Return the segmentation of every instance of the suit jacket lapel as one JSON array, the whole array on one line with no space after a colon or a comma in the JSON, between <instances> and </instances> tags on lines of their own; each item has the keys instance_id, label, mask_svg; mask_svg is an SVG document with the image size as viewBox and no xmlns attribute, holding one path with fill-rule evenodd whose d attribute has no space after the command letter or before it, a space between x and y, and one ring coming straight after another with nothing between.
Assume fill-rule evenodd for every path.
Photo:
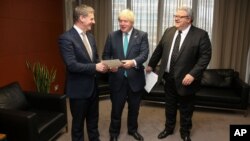
<instances>
[{"instance_id":1,"label":"suit jacket lapel","mask_svg":"<svg viewBox=\"0 0 250 141\"><path fill-rule=\"evenodd\" d=\"M127 55L127 57L132 49L133 44L137 43L136 42L137 36L138 33L136 29L133 29L133 30L130 37L128 46ZM126 56L125 58L127 58Z\"/></svg>"},{"instance_id":2,"label":"suit jacket lapel","mask_svg":"<svg viewBox=\"0 0 250 141\"><path fill-rule=\"evenodd\" d=\"M188 44L191 39L189 39L193 37L191 36L192 34L191 33L193 29L192 26L191 26L183 42L181 46L181 48L178 55L177 54L176 62L178 59L180 55L181 57L181 55L185 49L187 44Z\"/></svg>"},{"instance_id":3,"label":"suit jacket lapel","mask_svg":"<svg viewBox=\"0 0 250 141\"><path fill-rule=\"evenodd\" d=\"M117 32L117 41L116 42L118 53L121 58L121 60L123 60L127 57L124 56L123 45L123 36L122 31L119 30L119 32Z\"/></svg>"},{"instance_id":4,"label":"suit jacket lapel","mask_svg":"<svg viewBox=\"0 0 250 141\"><path fill-rule=\"evenodd\" d=\"M77 44L78 42L80 46L82 51L83 51L83 54L86 54L87 52L87 50L86 50L82 40L80 36L77 31L73 28L72 27L73 31L72 29L73 33L72 33L77 42Z\"/></svg>"},{"instance_id":5,"label":"suit jacket lapel","mask_svg":"<svg viewBox=\"0 0 250 141\"><path fill-rule=\"evenodd\" d=\"M77 43L79 43L79 45L82 51L83 55L89 59L90 62L91 60L86 49L80 36L77 31L73 28L72 29L72 33L74 38L76 39ZM92 46L91 42L89 41L91 45Z\"/></svg>"},{"instance_id":6,"label":"suit jacket lapel","mask_svg":"<svg viewBox=\"0 0 250 141\"><path fill-rule=\"evenodd\" d=\"M173 30L170 30L172 31L168 34L170 35L166 37L168 38L166 39L169 47L164 51L167 51L163 53L167 54L171 53L170 52L174 37L176 30L177 29ZM167 58L169 55L166 55ZM168 60L168 58L165 59Z\"/></svg>"},{"instance_id":7,"label":"suit jacket lapel","mask_svg":"<svg viewBox=\"0 0 250 141\"><path fill-rule=\"evenodd\" d=\"M91 34L87 32L86 35L88 39L91 49L92 53L93 57L92 55L93 59L94 61L95 59L95 53L93 48L94 46L94 40L88 35ZM86 52L88 57L90 60L91 62L91 59L84 45L85 51Z\"/></svg>"},{"instance_id":8,"label":"suit jacket lapel","mask_svg":"<svg viewBox=\"0 0 250 141\"><path fill-rule=\"evenodd\" d=\"M73 28L71 30L74 38L75 38L78 43L81 43L79 44L83 46L83 43L81 38L77 31Z\"/></svg>"},{"instance_id":9,"label":"suit jacket lapel","mask_svg":"<svg viewBox=\"0 0 250 141\"><path fill-rule=\"evenodd\" d=\"M162 39L162 42L164 42L164 46L162 56L161 62L162 66L161 64L162 67L160 69L160 73L162 73L163 74L166 68L169 56L170 51L174 36L176 29L174 28L170 28L166 30L170 30L169 32L165 32L166 34L166 36L165 34L163 38L165 39Z\"/></svg>"}]
</instances>

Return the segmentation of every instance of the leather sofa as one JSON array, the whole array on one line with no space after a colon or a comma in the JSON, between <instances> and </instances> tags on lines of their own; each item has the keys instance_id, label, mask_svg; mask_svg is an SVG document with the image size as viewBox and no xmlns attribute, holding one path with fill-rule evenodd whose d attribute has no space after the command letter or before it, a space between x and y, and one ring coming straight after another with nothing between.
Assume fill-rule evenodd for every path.
<instances>
[{"instance_id":1,"label":"leather sofa","mask_svg":"<svg viewBox=\"0 0 250 141\"><path fill-rule=\"evenodd\" d=\"M245 115L247 115L248 109L249 86L239 78L239 73L235 71L232 69L208 69L204 71L201 82L201 86L200 90L196 93L195 100L195 105L197 106L211 108L218 108L244 111ZM154 87L150 93L145 93L143 96L143 100L148 101L165 103L164 96L165 98L163 82Z\"/></svg>"},{"instance_id":2,"label":"leather sofa","mask_svg":"<svg viewBox=\"0 0 250 141\"><path fill-rule=\"evenodd\" d=\"M109 79L108 77L108 73L98 73L96 77L97 77L97 81L99 93L99 97L104 98L108 96L109 96L110 92L109 84L108 79Z\"/></svg>"},{"instance_id":3,"label":"leather sofa","mask_svg":"<svg viewBox=\"0 0 250 141\"><path fill-rule=\"evenodd\" d=\"M0 87L0 133L3 133L7 135L7 141L47 141L53 139L57 135L67 128L67 120L66 99L66 95L50 94L44 94L33 92L24 92L21 88L17 81L7 85L3 87Z\"/></svg>"}]
</instances>

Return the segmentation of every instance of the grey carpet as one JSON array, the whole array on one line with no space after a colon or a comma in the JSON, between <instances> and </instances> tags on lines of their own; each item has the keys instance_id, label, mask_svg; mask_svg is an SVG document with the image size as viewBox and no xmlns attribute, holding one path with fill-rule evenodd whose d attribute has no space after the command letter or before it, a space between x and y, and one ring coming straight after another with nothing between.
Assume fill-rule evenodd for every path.
<instances>
[{"instance_id":1,"label":"grey carpet","mask_svg":"<svg viewBox=\"0 0 250 141\"><path fill-rule=\"evenodd\" d=\"M212 109L196 108L193 117L193 127L191 133L191 137L192 141L229 141L229 128L230 124L250 124L250 115L244 117L242 112L236 111L221 110L217 109L216 110ZM139 126L138 132L144 137L144 141L160 141L157 137L160 132L164 129L165 118L164 111L164 104L154 104L142 101L138 120ZM109 134L108 130L110 121L110 117L111 103L109 99L101 99L100 102L99 128L100 136L101 141L109 141ZM123 112L122 119L121 132L119 138L120 141L136 141L132 137L127 134L127 126L126 128L127 120L127 105L126 105ZM179 112L178 115L177 122L174 134L169 136L161 141L182 141L181 140L179 130ZM70 132L71 128L71 124L69 124L69 130L67 133L63 133L54 140L58 141L71 141ZM71 117L69 109L68 118L69 123L71 123ZM85 141L89 141L88 140L85 128Z\"/></svg>"}]
</instances>

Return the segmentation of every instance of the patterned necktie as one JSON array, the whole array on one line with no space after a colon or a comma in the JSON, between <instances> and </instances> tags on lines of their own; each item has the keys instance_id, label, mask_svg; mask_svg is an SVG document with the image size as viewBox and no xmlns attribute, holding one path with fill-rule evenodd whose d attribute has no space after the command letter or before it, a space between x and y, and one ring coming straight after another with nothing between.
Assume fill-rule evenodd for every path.
<instances>
[{"instance_id":1,"label":"patterned necktie","mask_svg":"<svg viewBox=\"0 0 250 141\"><path fill-rule=\"evenodd\" d=\"M89 54L91 61L93 58L92 51L90 46L87 40L87 37L85 33L82 33L83 38L83 42L86 49L88 53L88 56Z\"/></svg>"},{"instance_id":2,"label":"patterned necktie","mask_svg":"<svg viewBox=\"0 0 250 141\"><path fill-rule=\"evenodd\" d=\"M171 57L170 66L169 74L170 73L174 72L173 71L173 70L177 56L178 56L180 43L181 37L181 35L182 31L179 31L175 41L174 46Z\"/></svg>"},{"instance_id":3,"label":"patterned necktie","mask_svg":"<svg viewBox=\"0 0 250 141\"><path fill-rule=\"evenodd\" d=\"M124 41L123 46L124 56L126 57L128 46L128 33L125 33L124 36Z\"/></svg>"}]
</instances>

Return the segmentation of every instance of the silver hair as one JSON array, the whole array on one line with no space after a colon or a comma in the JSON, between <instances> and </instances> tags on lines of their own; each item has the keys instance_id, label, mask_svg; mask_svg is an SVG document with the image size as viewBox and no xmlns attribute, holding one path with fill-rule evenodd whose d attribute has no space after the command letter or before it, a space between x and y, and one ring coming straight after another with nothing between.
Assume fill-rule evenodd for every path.
<instances>
[{"instance_id":1,"label":"silver hair","mask_svg":"<svg viewBox=\"0 0 250 141\"><path fill-rule=\"evenodd\" d=\"M180 6L182 7L178 8L178 12L179 10L186 11L187 12L187 16L191 18L191 21L195 20L194 19L192 8L191 8L187 6Z\"/></svg>"}]
</instances>

